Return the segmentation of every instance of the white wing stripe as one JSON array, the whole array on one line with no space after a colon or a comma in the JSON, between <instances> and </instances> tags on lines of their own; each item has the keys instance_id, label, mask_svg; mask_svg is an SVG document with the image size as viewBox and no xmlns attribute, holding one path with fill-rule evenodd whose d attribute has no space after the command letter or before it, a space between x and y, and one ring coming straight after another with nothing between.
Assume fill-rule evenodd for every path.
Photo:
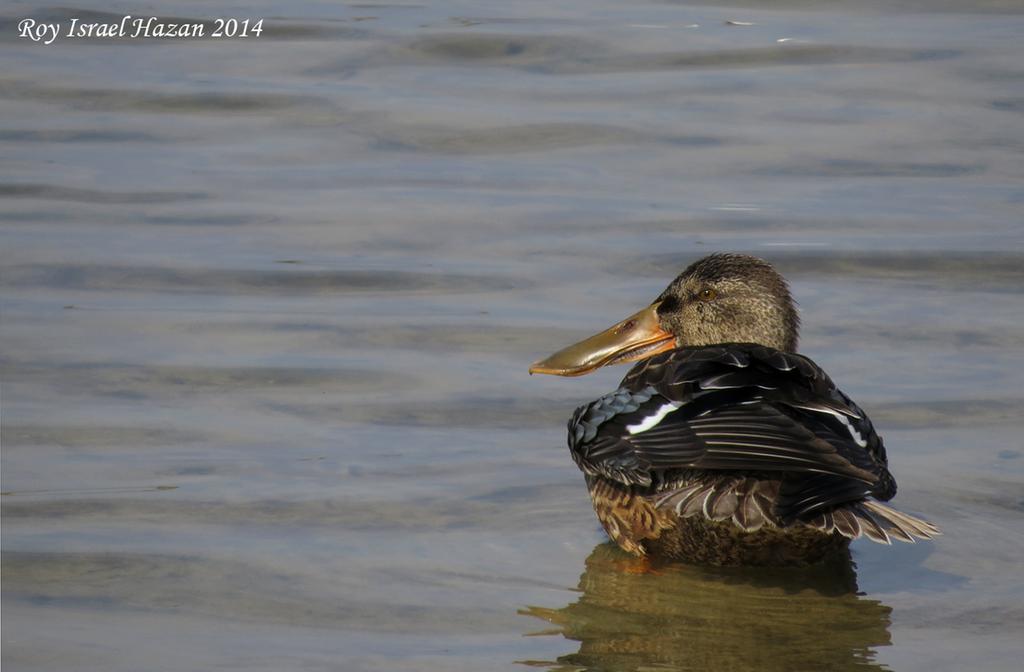
<instances>
[{"instance_id":1,"label":"white wing stripe","mask_svg":"<svg viewBox=\"0 0 1024 672\"><path fill-rule=\"evenodd\" d=\"M842 415L837 415L838 419L844 424L853 439L857 445L863 448L867 448L867 444L860 432L853 426L849 419Z\"/></svg>"},{"instance_id":2,"label":"white wing stripe","mask_svg":"<svg viewBox=\"0 0 1024 672\"><path fill-rule=\"evenodd\" d=\"M795 407L831 415L836 418L844 425L854 441L857 445L863 448L867 448L867 443L859 431L855 428L846 414L824 406L814 405L801 405ZM855 418L858 416L850 416Z\"/></svg>"},{"instance_id":3,"label":"white wing stripe","mask_svg":"<svg viewBox=\"0 0 1024 672\"><path fill-rule=\"evenodd\" d=\"M626 426L627 431L632 435L646 431L656 426L671 412L679 408L684 404L681 402L668 402L660 407L653 415L647 417L639 423Z\"/></svg>"}]
</instances>

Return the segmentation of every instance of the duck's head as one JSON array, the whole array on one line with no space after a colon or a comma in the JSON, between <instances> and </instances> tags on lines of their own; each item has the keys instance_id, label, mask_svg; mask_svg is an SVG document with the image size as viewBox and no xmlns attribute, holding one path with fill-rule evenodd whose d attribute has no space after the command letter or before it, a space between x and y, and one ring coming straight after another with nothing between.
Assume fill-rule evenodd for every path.
<instances>
[{"instance_id":1,"label":"duck's head","mask_svg":"<svg viewBox=\"0 0 1024 672\"><path fill-rule=\"evenodd\" d=\"M725 343L756 343L790 352L797 349L799 319L785 279L767 262L754 256L738 254L713 254L694 263L681 273L652 304L601 333L566 348L532 365L529 372L569 376L582 375L605 365L637 361L678 347L703 346Z\"/></svg>"}]
</instances>

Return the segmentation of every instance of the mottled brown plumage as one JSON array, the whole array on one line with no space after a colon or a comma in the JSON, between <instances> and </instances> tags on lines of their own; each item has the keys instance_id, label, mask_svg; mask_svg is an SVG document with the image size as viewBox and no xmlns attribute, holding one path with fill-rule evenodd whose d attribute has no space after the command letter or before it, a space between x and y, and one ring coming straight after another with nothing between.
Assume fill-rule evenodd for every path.
<instances>
[{"instance_id":1,"label":"mottled brown plumage","mask_svg":"<svg viewBox=\"0 0 1024 672\"><path fill-rule=\"evenodd\" d=\"M575 376L611 363L638 361L614 392L578 409L568 425L571 455L584 473L597 516L611 539L632 554L715 565L807 565L844 552L850 540L862 536L881 543L931 538L939 533L936 526L880 504L896 495L896 484L888 470L884 445L865 413L840 391L814 362L796 353L799 320L785 280L765 261L745 255L711 255L689 266L648 308L597 335L535 364L531 371Z\"/></svg>"},{"instance_id":2,"label":"mottled brown plumage","mask_svg":"<svg viewBox=\"0 0 1024 672\"><path fill-rule=\"evenodd\" d=\"M625 551L658 559L683 560L699 564L722 566L746 565L759 566L800 566L842 557L851 539L837 532L826 534L810 526L780 527L778 521L772 523L755 508L762 524L745 529L733 521L731 517L713 520L698 515L701 511L697 508L687 516L676 514L671 506L660 505L658 500L643 490L599 478L587 478L588 490L598 518L609 537ZM739 488L727 488L719 499L740 499L730 495L740 488L753 499L755 490L763 489L762 506L770 510L780 482L744 478ZM696 478L679 489L688 493L688 486L704 486L706 481ZM690 501L702 501L697 496Z\"/></svg>"}]
</instances>

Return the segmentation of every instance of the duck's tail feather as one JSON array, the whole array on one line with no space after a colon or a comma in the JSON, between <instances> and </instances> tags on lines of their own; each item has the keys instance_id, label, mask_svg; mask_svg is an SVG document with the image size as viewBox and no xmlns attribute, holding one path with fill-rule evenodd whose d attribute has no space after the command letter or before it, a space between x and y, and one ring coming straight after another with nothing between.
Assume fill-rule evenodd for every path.
<instances>
[{"instance_id":1,"label":"duck's tail feather","mask_svg":"<svg viewBox=\"0 0 1024 672\"><path fill-rule=\"evenodd\" d=\"M900 512L875 500L865 500L849 503L802 522L786 523L777 516L774 510L780 487L779 481L724 476L705 480L697 480L685 483L659 497L654 503L655 509L672 510L682 519L701 515L710 521L731 521L745 532L755 532L763 527L778 528L804 524L828 534L835 532L849 539L866 537L878 543L891 544L892 538L913 544L918 539L931 539L942 534L939 528L928 521Z\"/></svg>"},{"instance_id":2,"label":"duck's tail feather","mask_svg":"<svg viewBox=\"0 0 1024 672\"><path fill-rule=\"evenodd\" d=\"M765 526L778 528L781 524L772 512L773 502L778 495L779 481L763 481L753 478L722 477L703 481L693 481L669 492L655 501L656 509L674 509L677 515L683 519L702 514L707 520L718 521L730 520L745 532L754 532Z\"/></svg>"},{"instance_id":3,"label":"duck's tail feather","mask_svg":"<svg viewBox=\"0 0 1024 672\"><path fill-rule=\"evenodd\" d=\"M913 544L918 539L931 539L942 534L938 527L927 521L895 510L888 506L872 500L858 502L819 516L808 522L809 525L826 533L837 532L848 538L853 539L863 536L882 544L891 544L892 538Z\"/></svg>"}]
</instances>

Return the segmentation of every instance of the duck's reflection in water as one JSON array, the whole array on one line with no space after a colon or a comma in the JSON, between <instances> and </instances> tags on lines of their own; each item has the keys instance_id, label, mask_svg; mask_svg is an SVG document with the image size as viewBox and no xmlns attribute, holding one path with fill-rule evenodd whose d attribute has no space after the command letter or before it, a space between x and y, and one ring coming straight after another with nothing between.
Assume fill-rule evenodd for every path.
<instances>
[{"instance_id":1,"label":"duck's reflection in water","mask_svg":"<svg viewBox=\"0 0 1024 672\"><path fill-rule=\"evenodd\" d=\"M609 543L598 545L589 557L579 585L582 595L577 601L559 609L532 607L521 612L549 621L558 628L535 634L557 634L580 642L579 651L550 662L531 661L527 664L559 670L697 670L704 672L746 670L791 672L806 670L884 670L873 661L875 647L889 645L890 608L877 601L857 595L855 570L848 554L826 565L799 569L714 569L675 565L647 569Z\"/></svg>"}]
</instances>

